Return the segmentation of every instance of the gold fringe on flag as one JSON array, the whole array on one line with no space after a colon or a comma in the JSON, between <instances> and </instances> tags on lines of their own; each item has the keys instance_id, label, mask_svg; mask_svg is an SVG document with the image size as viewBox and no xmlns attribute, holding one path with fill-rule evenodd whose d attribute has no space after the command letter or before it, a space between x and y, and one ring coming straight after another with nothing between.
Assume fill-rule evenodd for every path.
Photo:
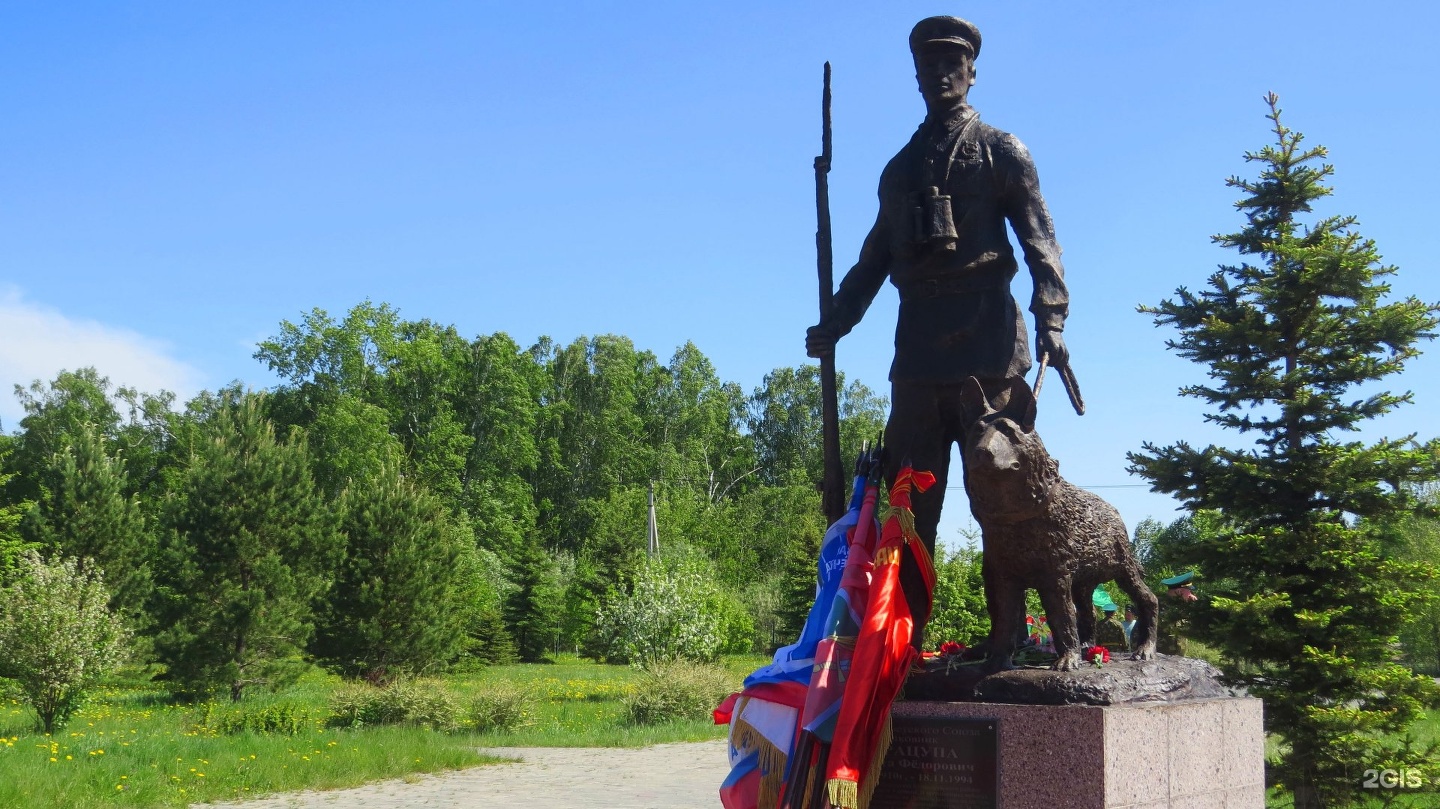
<instances>
[{"instance_id":1,"label":"gold fringe on flag","mask_svg":"<svg viewBox=\"0 0 1440 809\"><path fill-rule=\"evenodd\" d=\"M785 774L787 759L786 751L779 748L745 720L739 716L740 712L737 707L736 718L732 720L732 743L742 754L758 750L758 760L761 776L757 798L757 809L775 809L778 803L780 790Z\"/></svg>"},{"instance_id":2,"label":"gold fringe on flag","mask_svg":"<svg viewBox=\"0 0 1440 809\"><path fill-rule=\"evenodd\" d=\"M860 809L859 804L858 785L853 781L838 779L829 779L826 783L830 805L839 809Z\"/></svg>"}]
</instances>

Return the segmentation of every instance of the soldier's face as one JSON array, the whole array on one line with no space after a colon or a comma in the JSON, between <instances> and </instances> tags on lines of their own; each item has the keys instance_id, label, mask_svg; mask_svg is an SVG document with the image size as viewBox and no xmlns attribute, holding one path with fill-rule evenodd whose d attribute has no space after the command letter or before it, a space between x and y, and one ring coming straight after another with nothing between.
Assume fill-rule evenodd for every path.
<instances>
[{"instance_id":1,"label":"soldier's face","mask_svg":"<svg viewBox=\"0 0 1440 809\"><path fill-rule=\"evenodd\" d=\"M963 47L942 45L925 48L915 56L916 76L920 91L928 106L932 108L948 108L964 102L970 87L974 82L974 64L969 51Z\"/></svg>"}]
</instances>

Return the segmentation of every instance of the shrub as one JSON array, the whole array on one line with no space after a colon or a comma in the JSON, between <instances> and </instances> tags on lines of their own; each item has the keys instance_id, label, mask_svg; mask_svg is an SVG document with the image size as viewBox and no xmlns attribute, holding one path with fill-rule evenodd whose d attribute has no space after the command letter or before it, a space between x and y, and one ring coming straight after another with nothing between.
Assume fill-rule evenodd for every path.
<instances>
[{"instance_id":1,"label":"shrub","mask_svg":"<svg viewBox=\"0 0 1440 809\"><path fill-rule=\"evenodd\" d=\"M752 651L755 632L755 618L738 595L717 587L711 595L706 599L704 607L706 614L713 617L719 644L719 654L746 654Z\"/></svg>"},{"instance_id":2,"label":"shrub","mask_svg":"<svg viewBox=\"0 0 1440 809\"><path fill-rule=\"evenodd\" d=\"M452 731L459 726L459 706L452 695L436 684L422 681L398 680L380 688L364 685L353 685L337 690L330 700L330 726L359 728L368 725L407 724L427 726L437 730Z\"/></svg>"},{"instance_id":3,"label":"shrub","mask_svg":"<svg viewBox=\"0 0 1440 809\"><path fill-rule=\"evenodd\" d=\"M222 706L213 702L207 702L197 708L191 720L192 727L197 731L214 735L230 735L246 732L281 735L295 735L314 726L324 716L307 706L288 702L280 702L262 706L236 708Z\"/></svg>"},{"instance_id":4,"label":"shrub","mask_svg":"<svg viewBox=\"0 0 1440 809\"><path fill-rule=\"evenodd\" d=\"M473 698L470 708L470 717L474 724L475 730L479 732L508 732L522 725L532 705L531 695L524 690L508 683L496 683L488 686Z\"/></svg>"},{"instance_id":5,"label":"shrub","mask_svg":"<svg viewBox=\"0 0 1440 809\"><path fill-rule=\"evenodd\" d=\"M0 588L0 677L12 678L36 713L41 730L50 734L79 707L86 691L121 662L128 634L121 619L107 608L110 597L99 571L70 557L47 562L32 551L21 557L18 577L8 586Z\"/></svg>"},{"instance_id":6,"label":"shrub","mask_svg":"<svg viewBox=\"0 0 1440 809\"><path fill-rule=\"evenodd\" d=\"M606 660L646 668L656 663L681 659L713 663L727 646L747 646L754 626L742 607L716 585L713 564L693 553L665 559L648 559L642 563L628 592L613 593L598 610L595 631Z\"/></svg>"},{"instance_id":7,"label":"shrub","mask_svg":"<svg viewBox=\"0 0 1440 809\"><path fill-rule=\"evenodd\" d=\"M642 680L623 700L623 719L629 725L651 725L680 721L709 719L715 706L738 687L731 675L718 666L680 662L653 665Z\"/></svg>"}]
</instances>

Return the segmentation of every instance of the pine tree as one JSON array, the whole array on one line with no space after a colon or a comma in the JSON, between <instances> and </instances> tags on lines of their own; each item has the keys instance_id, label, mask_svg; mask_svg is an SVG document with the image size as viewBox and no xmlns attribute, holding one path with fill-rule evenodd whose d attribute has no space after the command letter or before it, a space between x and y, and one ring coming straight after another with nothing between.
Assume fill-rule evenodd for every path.
<instances>
[{"instance_id":1,"label":"pine tree","mask_svg":"<svg viewBox=\"0 0 1440 809\"><path fill-rule=\"evenodd\" d=\"M461 539L451 527L441 501L402 476L397 465L384 468L374 479L355 481L339 498L340 528L346 539L346 552L327 600L327 609L311 648L322 662L348 676L364 676L373 682L386 682L398 675L437 669L457 657L466 646L466 591L460 579Z\"/></svg>"},{"instance_id":2,"label":"pine tree","mask_svg":"<svg viewBox=\"0 0 1440 809\"><path fill-rule=\"evenodd\" d=\"M342 546L331 507L318 492L311 476L309 453L302 438L278 441L272 424L263 416L264 396L246 394L236 403L226 402L198 428L200 435L167 503L153 605L161 630L156 639L156 651L176 690L194 695L226 690L237 701L251 685L278 686L300 670L299 655L313 632L315 607L328 588Z\"/></svg>"},{"instance_id":3,"label":"pine tree","mask_svg":"<svg viewBox=\"0 0 1440 809\"><path fill-rule=\"evenodd\" d=\"M1259 179L1228 179L1246 196L1235 204L1248 218L1243 230L1214 239L1243 256L1239 265L1221 267L1198 294L1180 287L1174 299L1140 309L1181 334L1167 345L1181 356L1208 366L1209 384L1187 386L1180 392L1214 406L1206 421L1257 438L1250 449L1149 444L1130 456L1133 471L1150 480L1154 490L1178 495L1189 510L1216 509L1222 517L1217 530L1193 543L1191 560L1205 571L1209 597L1197 616L1197 634L1223 651L1230 679L1264 700L1266 729L1283 737L1283 753L1270 778L1292 791L1297 809L1353 805L1366 795L1360 782L1365 768L1425 767L1427 782L1437 774L1421 752L1393 741L1428 706L1440 705L1436 684L1392 662L1394 634L1421 598L1422 583L1436 574L1431 566L1387 560L1377 537L1364 524L1414 509L1413 484L1440 476L1440 441L1417 445L1408 437L1365 443L1340 438L1410 400L1410 395L1379 391L1371 384L1400 371L1438 322L1439 307L1410 298L1384 304L1395 267L1383 265L1375 244L1356 233L1354 216L1331 216L1304 225L1299 219L1332 190L1323 183L1333 172L1322 147L1302 148L1302 136L1283 126L1276 96L1267 96L1276 142L1244 158L1261 166Z\"/></svg>"},{"instance_id":4,"label":"pine tree","mask_svg":"<svg viewBox=\"0 0 1440 809\"><path fill-rule=\"evenodd\" d=\"M48 554L78 558L83 572L87 564L99 565L112 595L110 606L131 622L139 617L150 587L149 559L153 544L135 497L126 497L127 477L122 460L107 453L104 440L93 424L80 425L70 442L53 455L47 468L40 474L42 494L35 508L29 511L21 525L21 534Z\"/></svg>"}]
</instances>

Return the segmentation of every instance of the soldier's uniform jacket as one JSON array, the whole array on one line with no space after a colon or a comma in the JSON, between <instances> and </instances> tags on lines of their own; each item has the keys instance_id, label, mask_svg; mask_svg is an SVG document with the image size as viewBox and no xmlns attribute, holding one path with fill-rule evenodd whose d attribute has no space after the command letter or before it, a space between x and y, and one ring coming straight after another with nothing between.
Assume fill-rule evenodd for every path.
<instances>
[{"instance_id":1,"label":"soldier's uniform jacket","mask_svg":"<svg viewBox=\"0 0 1440 809\"><path fill-rule=\"evenodd\" d=\"M879 182L879 215L862 248L858 262L846 275L834 297L834 307L822 325L843 337L859 321L887 276L899 291L901 301L890 378L896 382L960 382L969 376L995 380L1023 376L1031 364L1025 324L1008 286L1019 268L1005 226L1008 220L1018 237L1035 286L1030 308L1039 327L1062 329L1068 309L1068 297L1052 222L1039 191L1037 174L1027 150L1014 136L982 123L973 108L965 107L950 121L926 121L886 167ZM940 247L925 240L916 196L932 186L950 197L955 239Z\"/></svg>"},{"instance_id":2,"label":"soldier's uniform jacket","mask_svg":"<svg viewBox=\"0 0 1440 809\"><path fill-rule=\"evenodd\" d=\"M1095 632L1096 636L1095 644L1103 646L1114 653L1128 648L1128 642L1123 625L1116 618L1104 618L1096 622Z\"/></svg>"}]
</instances>

